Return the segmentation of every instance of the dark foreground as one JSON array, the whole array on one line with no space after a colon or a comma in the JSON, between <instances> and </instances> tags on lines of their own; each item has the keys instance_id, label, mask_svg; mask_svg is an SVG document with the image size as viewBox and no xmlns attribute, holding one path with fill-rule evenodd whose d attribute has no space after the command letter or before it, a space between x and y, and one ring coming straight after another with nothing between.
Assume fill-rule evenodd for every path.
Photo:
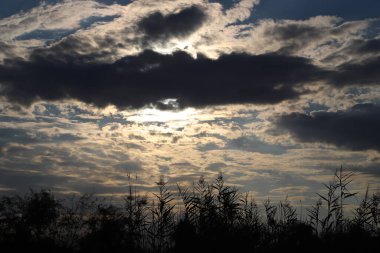
<instances>
[{"instance_id":1,"label":"dark foreground","mask_svg":"<svg viewBox=\"0 0 380 253\"><path fill-rule=\"evenodd\" d=\"M273 204L268 200L259 205L247 194L243 194L233 187L226 186L221 175L212 183L208 183L202 178L192 187L187 189L178 187L178 192L172 192L167 189L166 183L162 181L158 183L158 193L154 195L154 200L148 202L147 197L139 196L131 185L122 205L100 200L88 195L58 201L50 191L44 190L37 192L32 191L24 196L3 196L0 200L0 252L132 252L261 252L380 252L380 193L369 193L361 201L352 215L344 209L346 201L355 195L347 189L353 175L338 169L333 181L326 185L327 193L319 195L319 199L313 207L307 208L302 219L295 209L286 199L278 204ZM182 200L181 208L176 208L174 202L178 198Z\"/></svg>"}]
</instances>

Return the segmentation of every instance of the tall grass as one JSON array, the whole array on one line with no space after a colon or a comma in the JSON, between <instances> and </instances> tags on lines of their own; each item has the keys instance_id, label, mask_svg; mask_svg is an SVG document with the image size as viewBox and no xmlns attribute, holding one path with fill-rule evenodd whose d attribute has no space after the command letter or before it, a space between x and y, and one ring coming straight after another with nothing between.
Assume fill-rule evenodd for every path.
<instances>
[{"instance_id":1,"label":"tall grass","mask_svg":"<svg viewBox=\"0 0 380 253\"><path fill-rule=\"evenodd\" d=\"M167 182L162 177L157 184L157 192L151 202L144 196L139 195L137 189L130 183L122 206L88 195L63 200L58 200L49 190L32 191L24 196L4 196L0 198L0 248L3 252L36 250L40 252L157 252L161 253L172 252L275 252L289 250L294 252L345 251L373 252L380 249L380 193L370 193L368 187L364 197L359 203L352 215L347 215L346 203L357 194L349 192L349 186L354 176L340 168L335 172L333 180L325 185L326 192L317 194L318 200L315 205L307 208L307 219L298 218L297 210L287 198L275 204L269 199L260 204L248 193L242 193L236 188L226 184L221 173L213 182L207 182L203 176L191 187L182 187L177 185L178 191L169 191ZM175 212L175 200L177 196L182 200L181 211Z\"/></svg>"}]
</instances>

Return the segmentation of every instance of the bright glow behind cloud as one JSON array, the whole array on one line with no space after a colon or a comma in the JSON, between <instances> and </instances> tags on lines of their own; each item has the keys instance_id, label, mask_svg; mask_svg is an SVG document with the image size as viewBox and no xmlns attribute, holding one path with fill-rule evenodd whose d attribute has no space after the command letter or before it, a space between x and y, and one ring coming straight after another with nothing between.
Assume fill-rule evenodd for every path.
<instances>
[{"instance_id":1,"label":"bright glow behind cloud","mask_svg":"<svg viewBox=\"0 0 380 253\"><path fill-rule=\"evenodd\" d=\"M144 109L137 111L135 115L131 116L127 116L126 119L130 121L142 123L155 122L163 122L165 123L170 122L174 122L178 123L183 122L183 124L188 124L190 123L196 118L197 110L193 108L187 108L183 110L175 111L163 111L158 109L150 108L146 108L148 109Z\"/></svg>"},{"instance_id":2,"label":"bright glow behind cloud","mask_svg":"<svg viewBox=\"0 0 380 253\"><path fill-rule=\"evenodd\" d=\"M333 169L343 164L357 172L357 187L363 189L368 182L379 185L379 150L368 149L377 145L368 145L360 150L337 148L332 137L309 142L300 140L296 121L291 121L292 132L287 132L276 124L276 119L291 113L296 118L316 120L312 115L335 115L370 121L366 115L377 115L380 94L376 73L369 72L371 85L332 85L323 78L313 80L303 87L301 93L275 103L255 105L234 103L217 106L201 103L202 109L187 108L180 110L173 96L159 96L157 101L149 101L139 109L118 109L105 99L98 104L106 108L95 107L91 101L97 94L89 93L97 78L90 79L80 102L65 97L56 102L34 101L29 108L1 99L0 111L0 191L24 190L30 185L40 187L49 186L62 193L73 192L94 192L107 195L122 194L125 190L126 170L139 175L138 186L149 192L159 176L164 173L172 183L189 183L203 175L212 177L222 170L230 182L255 192L260 199L272 194L279 199L282 192L288 192L291 198L313 202L313 194L321 187L320 182L329 180ZM77 1L71 0L55 5L45 5L0 21L0 62L24 58L20 66L28 65L29 58L36 49L50 53L58 48L58 59L75 59L67 66L72 66L75 61L88 64L111 64L127 56L136 55L149 49L167 55L149 54L142 60L149 60L151 56L163 58L170 63L170 55L178 49L200 59L206 56L215 60L231 53L247 54L257 60L249 63L258 65L269 58L260 55L276 56L266 67L251 77L257 81L248 80L246 88L261 82L274 80L283 83L285 78L275 79L273 72L286 76L281 69L275 69L280 59L289 59L325 70L334 70L347 75L330 77L332 72L324 72L331 80L356 81L348 75L354 67L365 74L368 69L360 68L368 62L374 66L380 54L378 27L378 19L346 21L338 17L320 16L302 20L281 20L269 19L249 21L258 1L239 1L228 10L218 3L201 0L156 1L140 0L124 6L99 4L93 1ZM208 17L200 22L190 22L190 32L176 29L163 29L168 35L149 38L138 29L141 20L154 14L164 24L190 8L197 5ZM42 30L61 30L73 30L71 35L53 40L38 38L22 40L18 37ZM208 94L228 97L240 87L235 78L226 92L216 93L221 87L217 84ZM141 67L137 57L138 74L160 69L160 64L154 62ZM191 98L202 102L202 85L200 85ZM293 72L287 82L299 81L303 73ZM99 97L103 98L112 86L109 82ZM169 91L182 83L174 81L172 86L165 86ZM130 85L129 80L121 78L120 86ZM267 86L263 85L252 91L253 96ZM153 84L157 84L157 92L164 90L155 78ZM95 19L113 15L119 16L109 20ZM94 22L86 27L82 26L90 18ZM123 94L116 94L121 101L125 101ZM139 98L146 94L146 90L141 89ZM247 95L243 88L237 96ZM75 85L64 91L76 91ZM159 105L149 106L149 102L158 102ZM215 77L224 74L215 70ZM196 81L204 81L201 74ZM242 74L251 73L252 67ZM259 75L268 70L268 75ZM188 57L189 63L195 59Z\"/></svg>"}]
</instances>

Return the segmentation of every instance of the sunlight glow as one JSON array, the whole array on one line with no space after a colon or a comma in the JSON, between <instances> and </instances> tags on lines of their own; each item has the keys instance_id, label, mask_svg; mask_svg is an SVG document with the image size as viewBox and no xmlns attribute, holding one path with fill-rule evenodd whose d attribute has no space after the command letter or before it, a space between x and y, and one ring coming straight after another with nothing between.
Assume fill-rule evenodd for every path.
<instances>
[{"instance_id":1,"label":"sunlight glow","mask_svg":"<svg viewBox=\"0 0 380 253\"><path fill-rule=\"evenodd\" d=\"M143 123L150 122L164 122L164 123L176 121L175 122L181 121L185 122L189 122L194 119L195 119L195 115L197 114L197 110L193 108L188 108L183 110L169 111L163 111L158 109L152 108L148 108L137 111L137 113L131 116L127 117L128 120L131 121Z\"/></svg>"}]
</instances>

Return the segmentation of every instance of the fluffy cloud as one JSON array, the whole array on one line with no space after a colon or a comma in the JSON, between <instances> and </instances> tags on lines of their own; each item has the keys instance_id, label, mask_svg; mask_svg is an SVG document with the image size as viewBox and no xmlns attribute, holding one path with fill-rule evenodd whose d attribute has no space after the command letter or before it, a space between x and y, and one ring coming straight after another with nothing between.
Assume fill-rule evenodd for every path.
<instances>
[{"instance_id":1,"label":"fluffy cloud","mask_svg":"<svg viewBox=\"0 0 380 253\"><path fill-rule=\"evenodd\" d=\"M118 5L106 6L95 1L81 0L71 0L53 4L43 4L26 12L22 12L0 20L0 39L8 42L23 34L38 30L66 30L79 29L81 26L80 22L89 17L102 17L116 15L121 15L122 11L122 8L118 8Z\"/></svg>"},{"instance_id":2,"label":"fluffy cloud","mask_svg":"<svg viewBox=\"0 0 380 253\"><path fill-rule=\"evenodd\" d=\"M326 66L334 66L340 63L339 59L324 61L323 60L339 51L352 41L361 38L371 26L375 25L374 20L345 21L338 17L330 16L318 16L303 20L273 20L271 19L259 20L257 24L251 28L251 33L249 37L252 43L248 46L250 50L258 53L278 51L284 54L290 54L310 58Z\"/></svg>"}]
</instances>

